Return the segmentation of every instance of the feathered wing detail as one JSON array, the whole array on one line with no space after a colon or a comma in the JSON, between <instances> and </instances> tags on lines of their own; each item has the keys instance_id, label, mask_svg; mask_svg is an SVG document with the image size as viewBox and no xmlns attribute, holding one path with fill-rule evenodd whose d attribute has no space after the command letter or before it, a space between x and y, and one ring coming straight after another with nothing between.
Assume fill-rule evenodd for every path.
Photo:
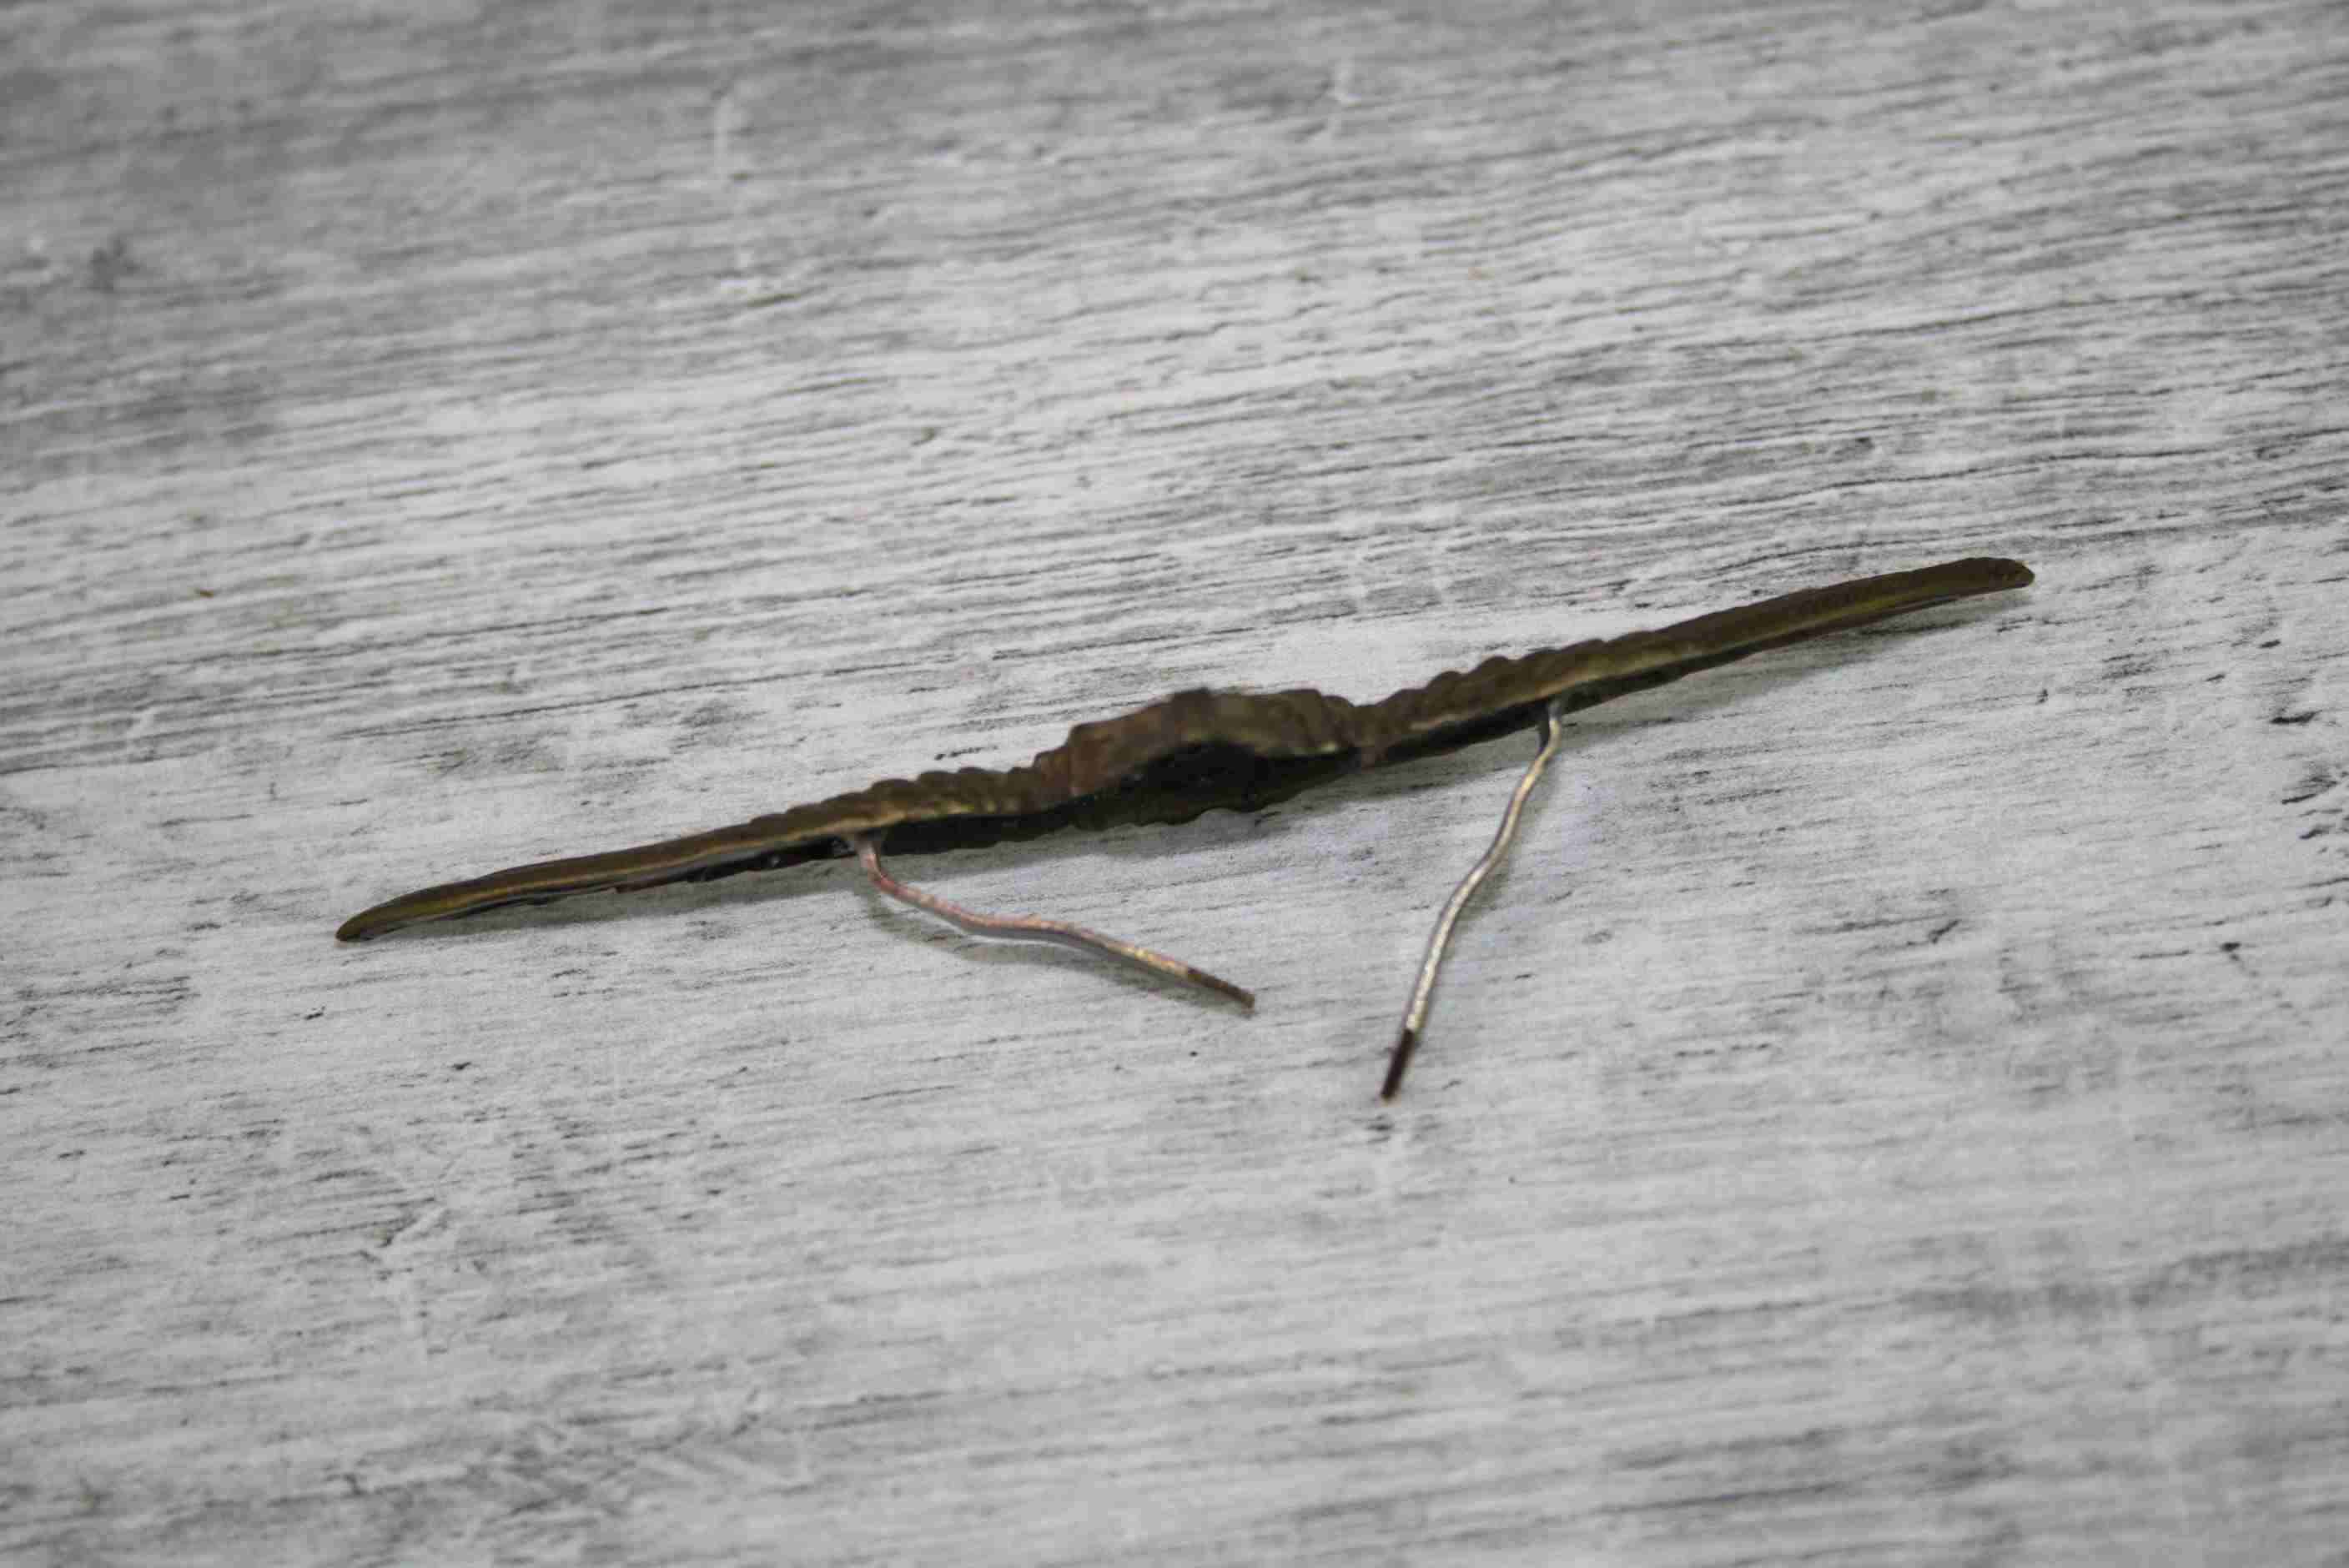
<instances>
[{"instance_id":1,"label":"feathered wing detail","mask_svg":"<svg viewBox=\"0 0 2349 1568\"><path fill-rule=\"evenodd\" d=\"M1304 688L1261 695L1186 690L1119 717L1076 725L1064 743L1009 769L965 769L897 779L721 829L625 850L525 865L405 894L351 917L336 933L342 941L367 940L411 923L600 892L628 892L675 882L705 880L845 853L851 835L888 830L892 853L924 852L1033 837L1069 827L1181 821L1219 806L1253 810L1350 770L1448 750L1536 725L1552 697L1569 712L1760 652L1957 599L2024 586L2033 576L2020 562L1974 558L1790 593L1668 626L1514 657L1495 657L1366 706Z\"/></svg>"}]
</instances>

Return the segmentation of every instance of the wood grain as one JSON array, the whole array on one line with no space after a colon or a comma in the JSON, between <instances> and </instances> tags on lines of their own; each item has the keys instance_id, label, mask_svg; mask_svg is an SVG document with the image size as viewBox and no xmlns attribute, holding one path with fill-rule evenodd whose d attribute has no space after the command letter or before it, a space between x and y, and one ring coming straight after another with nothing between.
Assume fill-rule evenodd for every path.
<instances>
[{"instance_id":1,"label":"wood grain","mask_svg":"<svg viewBox=\"0 0 2349 1568\"><path fill-rule=\"evenodd\" d=\"M0 1558L14 1563L2336 1563L2349 1503L2349 1002L2343 727L2349 637L2349 193L2340 163L2349 50L2325 5L1208 6L88 7L38 0L0 13ZM1254 985L1251 1019L1057 954L983 945L879 899L842 865L556 907L351 951L333 922L417 869L688 830L917 768L1030 755L1078 722L1195 686L1382 691L1491 654L1618 634L1809 584L1971 553L2028 560L2040 585L1744 665L1582 715L1447 971L1440 1052L1391 1112L1371 1096L1430 915L1490 834L1523 738L1349 779L1268 812L977 851L933 862L943 895L1105 926Z\"/></svg>"}]
</instances>

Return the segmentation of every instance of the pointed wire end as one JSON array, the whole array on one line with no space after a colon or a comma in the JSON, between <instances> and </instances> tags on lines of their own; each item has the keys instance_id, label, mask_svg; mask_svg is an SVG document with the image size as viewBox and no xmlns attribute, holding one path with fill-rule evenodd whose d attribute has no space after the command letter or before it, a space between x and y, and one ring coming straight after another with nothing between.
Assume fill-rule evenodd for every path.
<instances>
[{"instance_id":1,"label":"pointed wire end","mask_svg":"<svg viewBox=\"0 0 2349 1568\"><path fill-rule=\"evenodd\" d=\"M1252 992L1198 968L1186 965L1182 966L1184 977L1193 984L1225 995L1239 1003L1243 1009L1253 1012L1257 999Z\"/></svg>"},{"instance_id":2,"label":"pointed wire end","mask_svg":"<svg viewBox=\"0 0 2349 1568\"><path fill-rule=\"evenodd\" d=\"M1402 1029L1392 1054L1387 1073L1380 1092L1381 1101L1392 1102L1397 1096L1418 1043L1418 1035L1415 1028L1406 1024Z\"/></svg>"}]
</instances>

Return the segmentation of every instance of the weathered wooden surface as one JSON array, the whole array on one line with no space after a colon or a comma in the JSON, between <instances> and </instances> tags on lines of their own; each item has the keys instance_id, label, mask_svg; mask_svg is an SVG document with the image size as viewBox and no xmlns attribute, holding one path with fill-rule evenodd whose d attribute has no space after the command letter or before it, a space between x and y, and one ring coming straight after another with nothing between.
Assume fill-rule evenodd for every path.
<instances>
[{"instance_id":1,"label":"weathered wooden surface","mask_svg":"<svg viewBox=\"0 0 2349 1568\"><path fill-rule=\"evenodd\" d=\"M0 1556L13 1563L900 1562L2339 1563L2349 1560L2349 896L2343 728L2349 638L2349 52L2326 5L1642 8L1127 6L88 8L55 0L0 13ZM1526 741L1350 781L1279 810L909 864L948 896L1107 925L1257 987L1253 1019L1053 953L988 948L879 900L837 864L336 947L337 919L419 882L722 822L926 765L1009 761L1177 686L1309 684L1369 698L1447 665L1977 552L2030 561L2037 589L1762 659L1585 715L1457 950L1413 1083L1390 1113L1372 1091L1428 919L1489 833Z\"/></svg>"}]
</instances>

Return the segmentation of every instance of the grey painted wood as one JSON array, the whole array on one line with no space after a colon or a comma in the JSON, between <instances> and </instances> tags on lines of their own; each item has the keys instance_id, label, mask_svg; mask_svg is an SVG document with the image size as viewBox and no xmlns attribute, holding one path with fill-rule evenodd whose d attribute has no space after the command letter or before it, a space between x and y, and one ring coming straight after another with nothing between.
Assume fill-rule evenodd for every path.
<instances>
[{"instance_id":1,"label":"grey painted wood","mask_svg":"<svg viewBox=\"0 0 2349 1568\"><path fill-rule=\"evenodd\" d=\"M2349 862L2343 860L2349 474L2348 51L2325 5L1294 6L92 8L36 0L0 15L0 1556L24 1563L2341 1563L2349 1510ZM2029 560L2037 589L1778 655L1584 715L1457 948L1413 1084L1390 1113L1373 1089L1428 920L1487 836L1528 744L1520 738L1243 816L907 863L948 897L1102 924L1257 987L1250 1020L1059 953L989 948L876 898L844 864L573 905L339 949L336 920L420 882L711 825L923 766L1007 762L1181 686L1308 684L1369 698L1443 668L1851 575L1983 552Z\"/></svg>"}]
</instances>

